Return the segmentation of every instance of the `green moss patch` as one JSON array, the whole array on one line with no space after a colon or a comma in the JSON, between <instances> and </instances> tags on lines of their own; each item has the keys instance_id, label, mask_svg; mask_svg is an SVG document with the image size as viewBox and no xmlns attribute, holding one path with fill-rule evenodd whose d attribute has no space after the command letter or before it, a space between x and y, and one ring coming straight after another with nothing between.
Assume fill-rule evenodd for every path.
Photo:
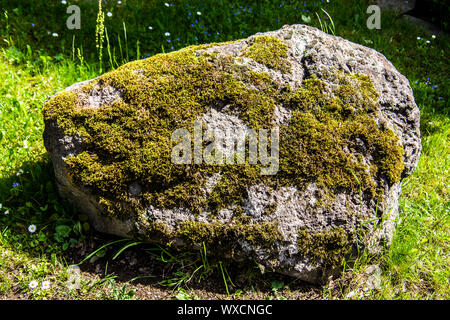
<instances>
[{"instance_id":1,"label":"green moss patch","mask_svg":"<svg viewBox=\"0 0 450 320\"><path fill-rule=\"evenodd\" d=\"M245 51L244 56L252 59L272 69L278 70L282 72L289 72L291 65L287 59L288 55L287 53L288 49L287 45L277 38L273 36L256 36L253 42Z\"/></svg>"},{"instance_id":2,"label":"green moss patch","mask_svg":"<svg viewBox=\"0 0 450 320\"><path fill-rule=\"evenodd\" d=\"M377 192L378 180L382 177L387 178L391 184L398 182L404 167L403 162L403 148L399 145L397 136L389 129L377 124L372 115L377 107L376 101L377 95L372 86L359 91L358 89L368 85L368 78L360 75L347 77L343 84L334 89L334 95L325 94L329 88L321 81L315 78L306 80L301 88L295 91L290 102L293 112L289 125L282 127L281 136L281 141L287 141L280 150L280 165L282 174L299 187L303 184L314 181L324 188L336 188L341 187L359 189L372 192L373 197ZM372 158L371 163L366 163L362 160L371 154Z\"/></svg>"},{"instance_id":3,"label":"green moss patch","mask_svg":"<svg viewBox=\"0 0 450 320\"><path fill-rule=\"evenodd\" d=\"M316 233L312 233L305 229L300 229L298 233L297 246L298 244L299 254L310 257L314 262L321 263L328 267L332 267L341 265L346 257L350 255L353 249L352 245L353 239L352 235L348 234L341 228L336 228L330 231L325 231Z\"/></svg>"},{"instance_id":4,"label":"green moss patch","mask_svg":"<svg viewBox=\"0 0 450 320\"><path fill-rule=\"evenodd\" d=\"M217 222L213 223L205 223L190 221L183 222L179 224L178 229L175 236L184 240L187 244L198 245L204 243L210 247L216 247L222 250L231 250L233 246L236 246L238 240L245 240L255 246L269 248L278 240L283 240L276 222L266 222L259 224L250 224L242 218L237 220L232 224L226 224Z\"/></svg>"}]
</instances>

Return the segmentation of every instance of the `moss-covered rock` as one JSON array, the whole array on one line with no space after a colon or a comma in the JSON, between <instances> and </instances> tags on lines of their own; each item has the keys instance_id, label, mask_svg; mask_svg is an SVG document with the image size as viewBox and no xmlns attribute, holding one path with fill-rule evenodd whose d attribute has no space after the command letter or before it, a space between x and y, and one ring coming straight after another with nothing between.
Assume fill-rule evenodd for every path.
<instances>
[{"instance_id":1,"label":"moss-covered rock","mask_svg":"<svg viewBox=\"0 0 450 320\"><path fill-rule=\"evenodd\" d=\"M297 25L235 42L196 46L130 63L93 80L75 85L50 98L42 109L46 128L43 138L53 161L61 194L90 216L93 225L100 231L194 248L206 244L214 254L239 259L252 258L273 269L314 282L336 269L353 251L357 240L373 250L381 240L389 244L394 226L381 220L395 217L401 178L410 173L416 164L420 148L417 110L408 83L383 56L371 50L325 34L313 28ZM223 133L233 128L232 139L244 134L244 156L225 150L220 135L205 141L208 129ZM270 162L252 160L252 132L261 134L268 131ZM174 138L174 133L181 129L188 134L189 162L177 163L173 161L173 149L180 145L180 137ZM276 170L271 174L263 174L274 161ZM199 131L203 138L199 145L193 142ZM209 151L214 162L208 162L204 149ZM226 157L217 161L221 151ZM270 144L279 140L279 146ZM256 153L261 156L261 146Z\"/></svg>"}]
</instances>

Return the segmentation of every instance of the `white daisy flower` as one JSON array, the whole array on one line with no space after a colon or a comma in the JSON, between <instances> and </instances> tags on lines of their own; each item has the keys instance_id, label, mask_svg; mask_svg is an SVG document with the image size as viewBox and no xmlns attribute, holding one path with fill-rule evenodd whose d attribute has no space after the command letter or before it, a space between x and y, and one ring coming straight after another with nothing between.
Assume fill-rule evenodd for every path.
<instances>
[{"instance_id":1,"label":"white daisy flower","mask_svg":"<svg viewBox=\"0 0 450 320\"><path fill-rule=\"evenodd\" d=\"M196 15L201 15L201 12L199 11L195 12L198 14Z\"/></svg>"},{"instance_id":2,"label":"white daisy flower","mask_svg":"<svg viewBox=\"0 0 450 320\"><path fill-rule=\"evenodd\" d=\"M29 282L28 286L30 289L34 289L38 286L38 282L35 280L33 280Z\"/></svg>"},{"instance_id":3,"label":"white daisy flower","mask_svg":"<svg viewBox=\"0 0 450 320\"><path fill-rule=\"evenodd\" d=\"M29 226L28 229L29 232L32 233L36 232L37 229L35 225L33 225L33 224Z\"/></svg>"},{"instance_id":4,"label":"white daisy flower","mask_svg":"<svg viewBox=\"0 0 450 320\"><path fill-rule=\"evenodd\" d=\"M67 3L66 0L62 0L61 2L62 4L66 4Z\"/></svg>"},{"instance_id":5,"label":"white daisy flower","mask_svg":"<svg viewBox=\"0 0 450 320\"><path fill-rule=\"evenodd\" d=\"M118 5L122 4L122 1L118 0L120 1L117 1L117 4L120 4Z\"/></svg>"},{"instance_id":6,"label":"white daisy flower","mask_svg":"<svg viewBox=\"0 0 450 320\"><path fill-rule=\"evenodd\" d=\"M170 34L171 33L167 32L164 34L166 37L170 36Z\"/></svg>"},{"instance_id":7,"label":"white daisy flower","mask_svg":"<svg viewBox=\"0 0 450 320\"><path fill-rule=\"evenodd\" d=\"M435 39L436 37L436 35L432 35L432 38Z\"/></svg>"},{"instance_id":8,"label":"white daisy flower","mask_svg":"<svg viewBox=\"0 0 450 320\"><path fill-rule=\"evenodd\" d=\"M166 2L165 5L167 7L171 6L169 4L169 3Z\"/></svg>"},{"instance_id":9,"label":"white daisy flower","mask_svg":"<svg viewBox=\"0 0 450 320\"><path fill-rule=\"evenodd\" d=\"M150 30L153 30L153 27L152 26L148 26L149 31Z\"/></svg>"},{"instance_id":10,"label":"white daisy flower","mask_svg":"<svg viewBox=\"0 0 450 320\"><path fill-rule=\"evenodd\" d=\"M113 14L111 12L107 12L107 16L110 17L112 17Z\"/></svg>"},{"instance_id":11,"label":"white daisy flower","mask_svg":"<svg viewBox=\"0 0 450 320\"><path fill-rule=\"evenodd\" d=\"M58 33L54 32L55 33L52 33L53 38L54 37L58 37L59 36Z\"/></svg>"},{"instance_id":12,"label":"white daisy flower","mask_svg":"<svg viewBox=\"0 0 450 320\"><path fill-rule=\"evenodd\" d=\"M43 290L46 290L50 288L50 282L48 281L43 281L41 287Z\"/></svg>"}]
</instances>

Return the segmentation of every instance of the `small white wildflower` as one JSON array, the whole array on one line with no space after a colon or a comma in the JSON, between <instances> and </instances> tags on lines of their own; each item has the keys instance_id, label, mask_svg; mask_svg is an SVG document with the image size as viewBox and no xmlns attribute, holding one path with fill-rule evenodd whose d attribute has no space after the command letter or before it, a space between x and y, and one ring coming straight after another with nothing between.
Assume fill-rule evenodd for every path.
<instances>
[{"instance_id":1,"label":"small white wildflower","mask_svg":"<svg viewBox=\"0 0 450 320\"><path fill-rule=\"evenodd\" d=\"M46 290L50 288L50 282L48 281L43 281L41 287L43 290Z\"/></svg>"},{"instance_id":2,"label":"small white wildflower","mask_svg":"<svg viewBox=\"0 0 450 320\"><path fill-rule=\"evenodd\" d=\"M61 2L62 4L66 4L67 3L66 0L62 0Z\"/></svg>"},{"instance_id":3,"label":"small white wildflower","mask_svg":"<svg viewBox=\"0 0 450 320\"><path fill-rule=\"evenodd\" d=\"M58 33L54 32L55 33L52 33L53 38L54 37L58 37L59 36Z\"/></svg>"},{"instance_id":4,"label":"small white wildflower","mask_svg":"<svg viewBox=\"0 0 450 320\"><path fill-rule=\"evenodd\" d=\"M35 280L33 280L29 282L28 286L30 289L34 289L38 286L38 282Z\"/></svg>"},{"instance_id":5,"label":"small white wildflower","mask_svg":"<svg viewBox=\"0 0 450 320\"><path fill-rule=\"evenodd\" d=\"M170 36L170 34L171 33L167 32L164 34L166 37Z\"/></svg>"},{"instance_id":6,"label":"small white wildflower","mask_svg":"<svg viewBox=\"0 0 450 320\"><path fill-rule=\"evenodd\" d=\"M0 210L2 207L2 203L0 203Z\"/></svg>"},{"instance_id":7,"label":"small white wildflower","mask_svg":"<svg viewBox=\"0 0 450 320\"><path fill-rule=\"evenodd\" d=\"M111 12L107 12L107 16L110 17L112 17L113 14Z\"/></svg>"},{"instance_id":8,"label":"small white wildflower","mask_svg":"<svg viewBox=\"0 0 450 320\"><path fill-rule=\"evenodd\" d=\"M3 213L6 215L10 214L9 213L9 210L7 210Z\"/></svg>"},{"instance_id":9,"label":"small white wildflower","mask_svg":"<svg viewBox=\"0 0 450 320\"><path fill-rule=\"evenodd\" d=\"M169 3L166 2L165 5L167 7L171 6L169 4Z\"/></svg>"},{"instance_id":10,"label":"small white wildflower","mask_svg":"<svg viewBox=\"0 0 450 320\"><path fill-rule=\"evenodd\" d=\"M149 31L150 30L153 30L153 27L152 26L148 26Z\"/></svg>"},{"instance_id":11,"label":"small white wildflower","mask_svg":"<svg viewBox=\"0 0 450 320\"><path fill-rule=\"evenodd\" d=\"M432 35L432 38L435 39L436 37L436 35Z\"/></svg>"},{"instance_id":12,"label":"small white wildflower","mask_svg":"<svg viewBox=\"0 0 450 320\"><path fill-rule=\"evenodd\" d=\"M32 233L36 232L36 228L37 229L35 225L34 226L33 224L29 226L28 229L29 232Z\"/></svg>"},{"instance_id":13,"label":"small white wildflower","mask_svg":"<svg viewBox=\"0 0 450 320\"><path fill-rule=\"evenodd\" d=\"M419 36L418 35L417 40L420 40L422 38Z\"/></svg>"},{"instance_id":14,"label":"small white wildflower","mask_svg":"<svg viewBox=\"0 0 450 320\"><path fill-rule=\"evenodd\" d=\"M425 42L428 44L431 42L428 40Z\"/></svg>"},{"instance_id":15,"label":"small white wildflower","mask_svg":"<svg viewBox=\"0 0 450 320\"><path fill-rule=\"evenodd\" d=\"M118 5L122 4L122 1L118 0L120 1L117 1L117 4L120 4Z\"/></svg>"},{"instance_id":16,"label":"small white wildflower","mask_svg":"<svg viewBox=\"0 0 450 320\"><path fill-rule=\"evenodd\" d=\"M201 12L199 11L195 12L198 14L196 15L201 15Z\"/></svg>"}]
</instances>

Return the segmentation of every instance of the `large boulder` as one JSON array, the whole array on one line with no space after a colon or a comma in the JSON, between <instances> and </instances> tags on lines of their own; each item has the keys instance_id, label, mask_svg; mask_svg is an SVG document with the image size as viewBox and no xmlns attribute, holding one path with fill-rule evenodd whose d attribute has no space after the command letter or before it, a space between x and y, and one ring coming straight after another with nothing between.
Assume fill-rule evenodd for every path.
<instances>
[{"instance_id":1,"label":"large boulder","mask_svg":"<svg viewBox=\"0 0 450 320\"><path fill-rule=\"evenodd\" d=\"M133 62L92 80L76 84L50 98L43 108L45 145L52 159L60 194L89 216L93 227L101 232L193 249L205 246L210 254L239 261L252 259L267 268L311 282L319 282L337 271L345 259L365 249L378 252L391 243L395 227L401 183L416 167L420 153L419 111L407 80L381 53L305 25L294 25L233 42L195 46ZM241 153L229 148L232 140L241 141ZM268 141L255 150L255 142Z\"/></svg>"}]
</instances>

